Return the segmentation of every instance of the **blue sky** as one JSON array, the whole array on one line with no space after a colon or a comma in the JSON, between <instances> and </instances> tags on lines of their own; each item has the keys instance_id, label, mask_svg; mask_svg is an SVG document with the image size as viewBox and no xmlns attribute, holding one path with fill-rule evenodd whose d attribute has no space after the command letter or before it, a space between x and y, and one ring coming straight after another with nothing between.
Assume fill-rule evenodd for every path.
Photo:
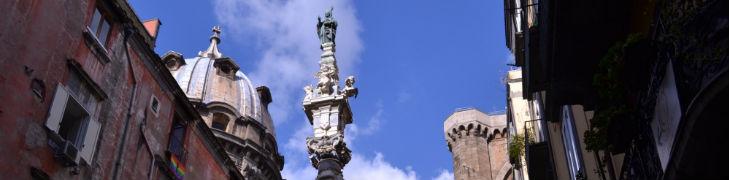
<instances>
[{"instance_id":1,"label":"blue sky","mask_svg":"<svg viewBox=\"0 0 729 180\"><path fill-rule=\"evenodd\" d=\"M474 107L486 112L503 110L505 105L505 90L502 79L508 68L506 64L510 58L504 39L503 1L465 0L456 1L434 0L401 1L383 0L220 0L204 1L182 0L129 0L141 19L159 18L163 23L158 37L156 51L161 55L171 49L191 58L207 47L213 24L222 26L223 32L220 47L223 54L236 60L255 85L268 85L274 96L271 112L276 124L278 146L287 161L283 175L289 179L310 179L315 174L306 156L303 141L312 131L300 106L304 93L301 89L304 85L316 83L313 75L318 68L319 52L315 30L316 16L332 5L339 24L337 38L337 59L341 69L340 76L356 75L360 95L350 103L354 112L354 124L347 126L347 137L355 158L345 167L345 179L430 179L447 177L452 169L452 161L443 136L443 121L458 107Z\"/></svg>"}]
</instances>

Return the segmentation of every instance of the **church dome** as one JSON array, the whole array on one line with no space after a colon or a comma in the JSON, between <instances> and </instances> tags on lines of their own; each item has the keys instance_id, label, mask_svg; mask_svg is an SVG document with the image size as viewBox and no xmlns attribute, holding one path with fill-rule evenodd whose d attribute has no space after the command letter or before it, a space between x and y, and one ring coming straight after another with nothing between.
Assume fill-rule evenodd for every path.
<instances>
[{"instance_id":1,"label":"church dome","mask_svg":"<svg viewBox=\"0 0 729 180\"><path fill-rule=\"evenodd\" d=\"M235 62L226 58L219 58L215 59L208 57L202 57L198 56L193 58L184 59L186 65L181 65L177 71L171 71L180 86L192 102L196 102L207 105L214 104L219 104L227 106L231 109L236 117L247 116L259 121L263 120L262 107L258 93L248 77L242 71L228 67L217 67L220 66L229 66Z\"/></svg>"},{"instance_id":2,"label":"church dome","mask_svg":"<svg viewBox=\"0 0 729 180\"><path fill-rule=\"evenodd\" d=\"M267 88L263 87L256 88L248 77L241 71L235 60L228 57L224 57L220 52L217 45L220 43L219 33L219 29L215 29L208 49L204 51L199 52L197 56L190 58L185 58L179 53L172 51L165 54L162 59L181 88L186 94L190 101L209 108L214 107L224 110L231 119L246 119L253 120L264 126L266 132L275 135L273 123L266 106L271 102L270 93ZM212 126L212 123L207 123Z\"/></svg>"},{"instance_id":3,"label":"church dome","mask_svg":"<svg viewBox=\"0 0 729 180\"><path fill-rule=\"evenodd\" d=\"M165 54L161 59L168 69L188 98L195 106L204 121L210 128L232 160L246 179L257 179L254 177L263 177L263 179L281 179L280 171L283 167L283 157L278 152L273 123L267 107L272 101L271 93L266 86L255 87L233 59L223 56L218 47L220 40L220 27L214 27L213 32L208 49L200 52L194 57L185 59L180 53L172 51Z\"/></svg>"}]
</instances>

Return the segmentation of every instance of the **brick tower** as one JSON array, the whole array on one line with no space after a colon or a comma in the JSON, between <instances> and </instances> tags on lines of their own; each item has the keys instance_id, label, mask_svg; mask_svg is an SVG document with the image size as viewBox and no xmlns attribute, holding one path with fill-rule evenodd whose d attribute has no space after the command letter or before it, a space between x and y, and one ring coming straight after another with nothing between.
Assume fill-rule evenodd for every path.
<instances>
[{"instance_id":1,"label":"brick tower","mask_svg":"<svg viewBox=\"0 0 729 180\"><path fill-rule=\"evenodd\" d=\"M466 109L459 109L448 117L444 123L444 132L448 147L453 157L453 171L455 180L490 180L503 179L511 177L511 165L508 160L506 129L506 116L503 114L486 114L478 110L471 108Z\"/></svg>"}]
</instances>

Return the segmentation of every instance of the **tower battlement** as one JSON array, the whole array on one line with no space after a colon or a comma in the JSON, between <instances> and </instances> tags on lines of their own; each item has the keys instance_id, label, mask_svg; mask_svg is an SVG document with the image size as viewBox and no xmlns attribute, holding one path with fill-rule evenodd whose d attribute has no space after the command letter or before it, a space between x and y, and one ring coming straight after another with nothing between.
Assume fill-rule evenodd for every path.
<instances>
[{"instance_id":1,"label":"tower battlement","mask_svg":"<svg viewBox=\"0 0 729 180\"><path fill-rule=\"evenodd\" d=\"M444 134L449 150L453 156L453 163L455 179L463 180L478 179L503 179L507 176L502 171L511 169L511 165L508 161L507 152L507 143L506 114L486 114L474 108L468 108L466 109L458 109L447 118L444 122Z\"/></svg>"}]
</instances>

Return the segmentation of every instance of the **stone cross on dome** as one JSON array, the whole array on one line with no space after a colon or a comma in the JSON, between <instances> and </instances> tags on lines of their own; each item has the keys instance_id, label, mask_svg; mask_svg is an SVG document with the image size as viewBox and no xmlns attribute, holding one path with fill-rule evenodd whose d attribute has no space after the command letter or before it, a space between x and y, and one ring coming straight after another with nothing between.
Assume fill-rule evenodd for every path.
<instances>
[{"instance_id":1,"label":"stone cross on dome","mask_svg":"<svg viewBox=\"0 0 729 180\"><path fill-rule=\"evenodd\" d=\"M210 43L211 42L209 47L206 51L202 51L198 53L198 56L203 57L207 57L213 59L215 59L223 57L222 53L220 53L219 48L216 46L221 42L220 38L221 30L220 26L213 26L212 30L213 34L210 39Z\"/></svg>"}]
</instances>

